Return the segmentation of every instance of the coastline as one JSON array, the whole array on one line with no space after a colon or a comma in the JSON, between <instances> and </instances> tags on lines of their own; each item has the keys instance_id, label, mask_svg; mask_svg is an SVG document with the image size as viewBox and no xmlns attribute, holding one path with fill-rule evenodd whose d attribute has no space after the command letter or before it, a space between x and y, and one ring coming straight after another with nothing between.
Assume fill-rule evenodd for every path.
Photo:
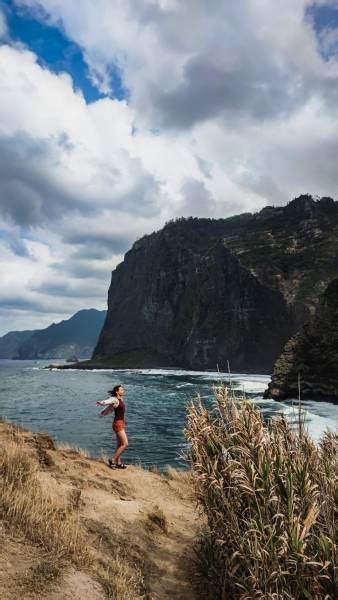
<instances>
[{"instance_id":1,"label":"coastline","mask_svg":"<svg viewBox=\"0 0 338 600\"><path fill-rule=\"evenodd\" d=\"M214 368L208 367L203 368L199 367L194 368L186 365L175 364L172 362L155 362L147 360L139 360L127 359L123 356L122 358L115 358L104 360L97 360L93 359L83 360L77 362L64 364L52 363L43 367L46 369L57 369L64 370L75 369L82 370L127 369L146 369L155 370L162 369L175 371L175 370L191 372L219 373L227 375L227 365L216 365ZM230 377L245 373L248 375L257 375L257 370L248 368L240 371L230 372ZM261 375L271 376L271 371L262 369L258 372Z\"/></svg>"},{"instance_id":2,"label":"coastline","mask_svg":"<svg viewBox=\"0 0 338 600\"><path fill-rule=\"evenodd\" d=\"M52 363L44 367L46 369L71 370L100 370L143 369L149 369L184 370L188 367L173 365L148 363L148 361L141 362L117 361L112 360L100 361L90 359L73 363L62 364ZM338 406L338 392L336 396L330 391L327 395L320 386L301 391L301 401L306 403L308 401L328 402ZM294 387L276 391L270 383L263 393L263 398L281 402L294 399L298 396L298 390ZM219 373L218 369L204 369L203 372ZM196 373L202 370L198 368L189 368L188 370ZM230 372L230 378L234 377L243 373ZM265 372L262 370L259 374L271 376L271 372ZM245 374L256 374L256 372L247 369Z\"/></svg>"}]
</instances>

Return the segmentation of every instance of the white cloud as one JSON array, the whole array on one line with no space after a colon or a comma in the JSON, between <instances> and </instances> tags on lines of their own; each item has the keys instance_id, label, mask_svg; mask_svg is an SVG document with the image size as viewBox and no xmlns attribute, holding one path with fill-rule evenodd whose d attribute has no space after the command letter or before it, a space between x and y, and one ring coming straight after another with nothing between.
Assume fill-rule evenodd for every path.
<instances>
[{"instance_id":1,"label":"white cloud","mask_svg":"<svg viewBox=\"0 0 338 600\"><path fill-rule=\"evenodd\" d=\"M174 216L189 215L224 217L236 213L258 210L266 204L281 204L304 192L337 197L338 123L337 119L338 65L335 55L325 60L321 48L332 49L337 35L319 38L305 12L311 0L240 0L236 3L200 0L146 0L140 4L127 0L82 0L80 12L77 0L16 0L16 4L28 8L38 18L63 28L67 36L81 47L94 81L113 96L111 70L119 68L129 100L106 98L87 104L80 91L75 92L70 75L53 73L39 64L36 56L25 48L8 44L0 46L0 160L1 228L7 231L5 261L11 260L11 274L3 269L4 286L0 299L19 298L33 309L60 314L88 306L104 307L110 272L134 239L157 228ZM14 284L23 267L28 274L23 286ZM18 303L14 319L22 319ZM30 323L35 327L37 317L31 316Z\"/></svg>"},{"instance_id":2,"label":"white cloud","mask_svg":"<svg viewBox=\"0 0 338 600\"><path fill-rule=\"evenodd\" d=\"M77 1L43 0L18 0L19 4L44 11L50 21L56 24L61 22L67 34L82 47L89 65L107 89L110 70L114 64L121 70L125 86L130 92L130 104L135 108L138 118L152 127L188 128L202 121L221 116L227 120L236 121L244 119L263 121L281 115L288 115L309 99L313 93L320 94L325 102L328 83L337 89L336 65L326 64L318 53L316 36L313 30L304 20L305 9L314 3L309 0L285 0L273 3L269 0L241 0L235 3L215 0L211 3L206 0L193 0L182 3L153 0L138 3L128 0L113 2L106 0L82 0L80 12Z\"/></svg>"}]
</instances>

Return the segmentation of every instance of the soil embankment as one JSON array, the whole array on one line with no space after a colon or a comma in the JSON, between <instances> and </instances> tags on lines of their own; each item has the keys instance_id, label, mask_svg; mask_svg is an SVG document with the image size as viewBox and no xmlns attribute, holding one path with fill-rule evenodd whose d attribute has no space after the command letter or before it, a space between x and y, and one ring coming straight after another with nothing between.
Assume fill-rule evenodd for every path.
<instances>
[{"instance_id":1,"label":"soil embankment","mask_svg":"<svg viewBox=\"0 0 338 600\"><path fill-rule=\"evenodd\" d=\"M91 459L83 453L72 448L56 447L49 435L32 433L0 421L0 459L1 463L0 494L0 596L3 600L47 598L51 600L98 600L108 598L130 599L145 598L156 600L177 598L187 600L203 597L200 590L196 593L196 576L194 545L201 523L197 517L189 474L170 470L165 474L145 470L137 466L130 466L125 470L111 471L103 461ZM49 523L44 522L43 514L49 515ZM52 535L57 542L52 543Z\"/></svg>"}]
</instances>

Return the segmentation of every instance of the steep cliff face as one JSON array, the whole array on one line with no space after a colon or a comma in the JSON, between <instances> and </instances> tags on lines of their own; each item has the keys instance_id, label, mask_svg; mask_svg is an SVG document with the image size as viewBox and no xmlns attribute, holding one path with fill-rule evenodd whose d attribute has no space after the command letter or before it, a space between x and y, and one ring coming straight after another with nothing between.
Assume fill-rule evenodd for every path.
<instances>
[{"instance_id":1,"label":"steep cliff face","mask_svg":"<svg viewBox=\"0 0 338 600\"><path fill-rule=\"evenodd\" d=\"M277 399L298 397L298 373L300 377L301 398L307 398L326 399L338 401L338 279L334 279L329 285L322 298L314 316L296 335L289 340L275 365L271 382L265 396Z\"/></svg>"},{"instance_id":2,"label":"steep cliff face","mask_svg":"<svg viewBox=\"0 0 338 600\"><path fill-rule=\"evenodd\" d=\"M338 204L329 199L316 202L309 196L302 196L283 208L267 208L255 215L247 214L223 220L197 219L180 220L167 225L160 231L137 241L113 273L108 298L108 314L92 359L116 366L181 366L193 368L224 368L228 359L233 370L270 371L285 342L314 311L319 294L333 277L338 264Z\"/></svg>"},{"instance_id":3,"label":"steep cliff face","mask_svg":"<svg viewBox=\"0 0 338 600\"><path fill-rule=\"evenodd\" d=\"M277 356L281 345L290 335L289 318L291 314L281 293L266 288L246 269L238 261L222 243L218 242L204 254L199 254L188 247L179 247L168 240L158 240L157 248L142 245L137 253L132 252L113 274L109 297L109 312L95 353L97 357L111 356L117 361L126 353L130 353L131 363L141 361L144 366L166 365L178 365L197 368L207 367L211 368L226 367L228 359L235 370L245 365L254 369L260 368L269 369ZM274 337L269 335L273 329Z\"/></svg>"}]
</instances>

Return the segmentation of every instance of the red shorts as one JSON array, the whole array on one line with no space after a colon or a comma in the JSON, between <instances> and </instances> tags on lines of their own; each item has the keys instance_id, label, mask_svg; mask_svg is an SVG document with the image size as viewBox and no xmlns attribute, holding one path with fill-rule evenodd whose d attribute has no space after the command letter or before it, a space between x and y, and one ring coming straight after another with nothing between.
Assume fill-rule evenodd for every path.
<instances>
[{"instance_id":1,"label":"red shorts","mask_svg":"<svg viewBox=\"0 0 338 600\"><path fill-rule=\"evenodd\" d=\"M112 427L115 432L119 432L125 429L125 421L120 419L113 422Z\"/></svg>"}]
</instances>

